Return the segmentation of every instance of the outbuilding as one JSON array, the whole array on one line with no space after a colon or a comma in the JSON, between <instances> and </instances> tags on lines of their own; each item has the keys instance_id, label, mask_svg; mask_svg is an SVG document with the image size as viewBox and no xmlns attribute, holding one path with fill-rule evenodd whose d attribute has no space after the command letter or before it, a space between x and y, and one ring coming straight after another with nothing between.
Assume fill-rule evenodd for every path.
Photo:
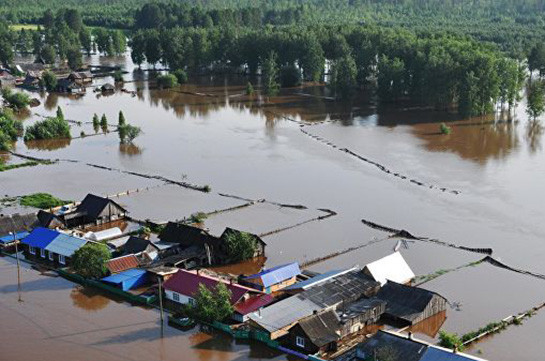
<instances>
[{"instance_id":1,"label":"outbuilding","mask_svg":"<svg viewBox=\"0 0 545 361\"><path fill-rule=\"evenodd\" d=\"M240 283L266 293L272 293L295 283L299 274L302 273L297 262L278 266L268 269L256 274L244 277L241 277Z\"/></svg>"},{"instance_id":2,"label":"outbuilding","mask_svg":"<svg viewBox=\"0 0 545 361\"><path fill-rule=\"evenodd\" d=\"M391 281L403 284L410 284L415 275L399 251L368 264L363 268L363 272L370 276L382 285L386 284L387 281Z\"/></svg>"},{"instance_id":3,"label":"outbuilding","mask_svg":"<svg viewBox=\"0 0 545 361\"><path fill-rule=\"evenodd\" d=\"M138 269L131 269L120 273L111 275L102 279L103 282L113 285L120 288L121 290L126 291L145 285L149 280L148 274L146 270Z\"/></svg>"}]
</instances>

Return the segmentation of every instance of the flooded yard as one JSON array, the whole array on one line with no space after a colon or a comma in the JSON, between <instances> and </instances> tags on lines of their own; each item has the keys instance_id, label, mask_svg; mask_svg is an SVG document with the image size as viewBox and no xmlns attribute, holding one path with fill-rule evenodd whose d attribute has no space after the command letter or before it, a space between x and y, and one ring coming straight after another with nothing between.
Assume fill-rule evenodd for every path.
<instances>
[{"instance_id":1,"label":"flooded yard","mask_svg":"<svg viewBox=\"0 0 545 361\"><path fill-rule=\"evenodd\" d=\"M268 267L293 261L310 262L343 250L354 250L309 266L315 272L366 264L391 252L398 242L386 233L363 225L362 218L382 225L468 247L492 248L494 257L511 266L545 274L543 206L545 202L545 155L542 148L541 125L527 121L522 102L512 123L492 118L463 120L443 112L377 108L367 97L349 104L327 100L320 85L283 90L279 97L268 99L243 95L247 79L234 77L207 77L190 80L190 84L170 90L154 90L153 72L134 72L129 58L100 59L93 57L90 61L120 64L127 69L125 89L138 91L136 96L120 91L104 97L89 90L82 98L33 93L43 103L25 115L25 125L54 113L60 105L67 119L84 122L81 127L73 124L72 135L95 133L89 123L94 113L106 115L110 124L115 125L120 110L130 124L141 127L143 132L131 146L121 145L116 132L54 142L16 143L16 153L60 162L0 172L0 195L15 196L45 191L63 199L81 200L87 193L112 195L129 190L143 190L115 199L129 210L134 218L161 221L181 219L199 211L207 213L263 199L269 202L209 216L204 225L216 234L228 226L260 234L293 225L298 226L266 236ZM158 313L103 299L100 295L78 294L71 283L25 271L25 303L18 304L13 292L13 263L1 259L2 326L18 325L10 332L2 354L57 360L59 355L76 355L84 349L87 359L113 360L124 359L135 360L164 359L213 360L286 359L256 345L236 345L222 337L167 329L165 338L159 338ZM463 333L545 301L543 281L485 264L445 274L423 285L462 305L462 311L448 309L444 329ZM419 241L400 249L417 276L478 261L482 255ZM524 337L543 328L542 314L483 342L484 357L501 361L513 359L494 350L503 336ZM209 194L141 175L155 176L212 188ZM324 213L318 209L334 210L336 215L326 219L303 223ZM438 135L439 122L449 122L453 134ZM514 352L526 359L522 349L532 352L523 341ZM307 209L282 208L276 204L302 205ZM248 271L258 270L261 263L244 265ZM21 161L13 155L2 155L9 162ZM94 86L113 81L108 78L96 80ZM20 347L23 336L32 347ZM91 310L77 307L89 301Z\"/></svg>"}]
</instances>

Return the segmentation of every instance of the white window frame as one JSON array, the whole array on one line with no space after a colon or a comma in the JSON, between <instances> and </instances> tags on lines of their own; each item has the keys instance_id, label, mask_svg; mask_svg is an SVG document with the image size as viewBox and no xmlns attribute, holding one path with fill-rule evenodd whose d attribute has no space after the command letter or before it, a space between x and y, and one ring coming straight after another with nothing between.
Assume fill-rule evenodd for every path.
<instances>
[{"instance_id":1,"label":"white window frame","mask_svg":"<svg viewBox=\"0 0 545 361\"><path fill-rule=\"evenodd\" d=\"M36 255L36 251L35 247L29 246L29 253L33 255Z\"/></svg>"},{"instance_id":2,"label":"white window frame","mask_svg":"<svg viewBox=\"0 0 545 361\"><path fill-rule=\"evenodd\" d=\"M172 295L173 301L178 302L180 302L180 294L176 293L178 292L173 292Z\"/></svg>"},{"instance_id":3,"label":"white window frame","mask_svg":"<svg viewBox=\"0 0 545 361\"><path fill-rule=\"evenodd\" d=\"M66 260L64 255L60 255L59 253L58 258L59 263L64 265L66 264Z\"/></svg>"},{"instance_id":4,"label":"white window frame","mask_svg":"<svg viewBox=\"0 0 545 361\"><path fill-rule=\"evenodd\" d=\"M54 256L53 258L54 253L50 252L48 252L48 258L50 261L54 261Z\"/></svg>"},{"instance_id":5,"label":"white window frame","mask_svg":"<svg viewBox=\"0 0 545 361\"><path fill-rule=\"evenodd\" d=\"M188 304L193 307L197 306L196 305L196 303L195 299L189 297L188 300Z\"/></svg>"},{"instance_id":6,"label":"white window frame","mask_svg":"<svg viewBox=\"0 0 545 361\"><path fill-rule=\"evenodd\" d=\"M40 249L40 254L41 258L45 258L45 249L41 248Z\"/></svg>"},{"instance_id":7,"label":"white window frame","mask_svg":"<svg viewBox=\"0 0 545 361\"><path fill-rule=\"evenodd\" d=\"M296 346L303 348L305 347L305 338L304 338L300 336L296 336Z\"/></svg>"}]
</instances>

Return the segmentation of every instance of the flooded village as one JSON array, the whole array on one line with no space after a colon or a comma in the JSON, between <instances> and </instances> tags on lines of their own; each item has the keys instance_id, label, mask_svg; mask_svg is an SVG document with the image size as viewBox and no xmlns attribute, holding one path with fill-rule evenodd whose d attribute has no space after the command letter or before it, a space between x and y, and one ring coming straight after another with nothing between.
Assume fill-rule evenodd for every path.
<instances>
[{"instance_id":1,"label":"flooded village","mask_svg":"<svg viewBox=\"0 0 545 361\"><path fill-rule=\"evenodd\" d=\"M334 101L324 86L315 82L281 90L277 96L246 95L246 77L235 75L194 76L186 84L169 89L158 89L156 77L163 71L150 65L136 66L128 53L117 57L87 56L85 71L60 73L57 89L46 93L36 87L45 68L22 56L17 59L22 76L0 75L2 86L12 86L36 99L34 106L15 114L27 127L61 110L70 124L71 139L17 141L12 151L0 153L5 170L0 171L0 331L6 336L0 345L0 359L155 360L235 361L258 360L415 360L538 360L543 356L538 337L542 331L545 277L542 211L545 170L541 125L530 121L524 111L524 98L510 121L495 115L465 119L448 112L398 107L385 108L366 97L348 102ZM132 143L120 144L116 119L119 113L143 131ZM64 201L56 207L25 206L24 196L46 193ZM103 129L93 129L93 114L104 115L109 121ZM437 134L438 125L445 121L453 130L451 135ZM124 82L115 82L113 71L122 71ZM98 266L100 277L91 276Z\"/></svg>"}]
</instances>

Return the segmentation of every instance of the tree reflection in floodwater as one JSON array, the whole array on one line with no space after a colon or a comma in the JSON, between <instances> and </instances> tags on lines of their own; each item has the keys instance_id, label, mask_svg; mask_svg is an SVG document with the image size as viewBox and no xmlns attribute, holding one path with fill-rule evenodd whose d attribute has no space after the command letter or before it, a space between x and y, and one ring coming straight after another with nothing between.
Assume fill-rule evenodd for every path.
<instances>
[{"instance_id":1,"label":"tree reflection in floodwater","mask_svg":"<svg viewBox=\"0 0 545 361\"><path fill-rule=\"evenodd\" d=\"M80 286L75 286L70 294L74 306L89 311L98 311L105 308L109 304L111 300L101 294L98 290L84 287Z\"/></svg>"}]
</instances>

